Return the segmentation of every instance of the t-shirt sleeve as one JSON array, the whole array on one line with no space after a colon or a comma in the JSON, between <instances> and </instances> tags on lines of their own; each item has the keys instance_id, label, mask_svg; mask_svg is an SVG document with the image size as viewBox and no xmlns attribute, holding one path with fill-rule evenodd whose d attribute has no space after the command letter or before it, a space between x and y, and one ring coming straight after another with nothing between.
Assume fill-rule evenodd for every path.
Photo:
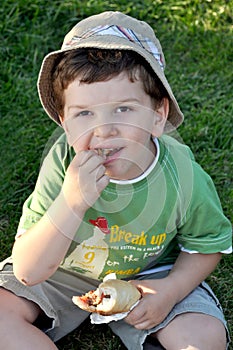
<instances>
[{"instance_id":1,"label":"t-shirt sleeve","mask_svg":"<svg viewBox=\"0 0 233 350\"><path fill-rule=\"evenodd\" d=\"M45 158L42 164L36 184L34 190L30 196L28 197L23 206L22 215L19 222L16 238L22 234L38 221L45 213L58 195L61 189L63 183L66 170L69 162L67 154L68 147L63 134L52 147Z\"/></svg>"},{"instance_id":2,"label":"t-shirt sleeve","mask_svg":"<svg viewBox=\"0 0 233 350\"><path fill-rule=\"evenodd\" d=\"M177 239L180 246L181 250L187 251L191 253L198 253L209 254L219 252L228 253L232 252L232 227L230 222L223 213L223 212L219 198L212 180L197 163L194 167L194 177L192 194L192 198L184 221L183 221L178 229Z\"/></svg>"}]
</instances>

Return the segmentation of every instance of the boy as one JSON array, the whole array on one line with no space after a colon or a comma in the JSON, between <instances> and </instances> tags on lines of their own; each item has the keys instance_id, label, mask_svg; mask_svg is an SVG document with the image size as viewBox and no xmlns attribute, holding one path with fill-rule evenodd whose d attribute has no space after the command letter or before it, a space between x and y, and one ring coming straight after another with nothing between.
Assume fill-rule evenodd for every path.
<instances>
[{"instance_id":1,"label":"boy","mask_svg":"<svg viewBox=\"0 0 233 350\"><path fill-rule=\"evenodd\" d=\"M80 21L66 37L61 50L50 53L44 59L38 81L39 94L42 104L49 116L64 128L65 133L55 143L43 163L34 192L25 203L11 257L2 263L0 296L1 310L1 349L56 349L54 342L73 330L89 315L73 305L71 299L73 295L82 294L97 287L100 281L111 272L115 272L118 278L129 280L141 290L142 297L139 303L124 320L110 323L112 329L121 339L128 350L146 349L149 338L153 345L158 341L161 349L188 349L219 350L227 348L226 324L218 301L204 280L214 269L223 253L231 253L231 225L223 214L217 195L211 180L194 160L189 149L164 133L175 129L182 123L183 116L164 74L164 58L160 44L150 27L144 23L118 12L106 12Z\"/></svg>"}]
</instances>

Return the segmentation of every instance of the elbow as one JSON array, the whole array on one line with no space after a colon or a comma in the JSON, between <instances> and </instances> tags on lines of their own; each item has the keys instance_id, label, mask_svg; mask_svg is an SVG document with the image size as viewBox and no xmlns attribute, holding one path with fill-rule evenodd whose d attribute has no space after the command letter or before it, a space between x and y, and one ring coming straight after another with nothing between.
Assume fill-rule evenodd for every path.
<instances>
[{"instance_id":1,"label":"elbow","mask_svg":"<svg viewBox=\"0 0 233 350\"><path fill-rule=\"evenodd\" d=\"M41 283L48 279L56 270L58 266L50 264L45 260L40 264L40 259L34 259L30 257L32 256L27 256L27 258L22 258L22 253L17 252L14 248L12 252L13 266L13 271L14 275L17 279L21 283L26 286L33 286L37 284Z\"/></svg>"},{"instance_id":2,"label":"elbow","mask_svg":"<svg viewBox=\"0 0 233 350\"><path fill-rule=\"evenodd\" d=\"M24 269L20 268L15 264L13 262L13 271L14 275L20 283L21 282L23 285L28 286L32 286L37 284L43 281L40 280L35 278L35 275L33 278L33 275L28 271L24 271Z\"/></svg>"},{"instance_id":3,"label":"elbow","mask_svg":"<svg viewBox=\"0 0 233 350\"><path fill-rule=\"evenodd\" d=\"M36 273L32 273L34 272L29 268L28 269L28 264L24 264L26 263L21 260L23 259L18 259L18 257L14 250L13 250L12 254L13 262L13 271L14 275L19 282L26 286L32 286L40 282L36 277Z\"/></svg>"},{"instance_id":4,"label":"elbow","mask_svg":"<svg viewBox=\"0 0 233 350\"><path fill-rule=\"evenodd\" d=\"M22 284L27 286L31 286L37 284L31 279L31 275L30 272L28 268L25 264L25 257L24 259L20 258L24 255L21 252L19 253L16 248L17 248L17 245L15 241L12 252L13 266L13 273L17 280L22 283Z\"/></svg>"},{"instance_id":5,"label":"elbow","mask_svg":"<svg viewBox=\"0 0 233 350\"><path fill-rule=\"evenodd\" d=\"M18 281L22 283L22 284L26 286L30 286L30 287L43 282L49 278L55 271L56 270L52 268L45 271L47 272L38 271L34 270L30 270L27 268L20 267L16 264L13 263L13 272Z\"/></svg>"}]
</instances>

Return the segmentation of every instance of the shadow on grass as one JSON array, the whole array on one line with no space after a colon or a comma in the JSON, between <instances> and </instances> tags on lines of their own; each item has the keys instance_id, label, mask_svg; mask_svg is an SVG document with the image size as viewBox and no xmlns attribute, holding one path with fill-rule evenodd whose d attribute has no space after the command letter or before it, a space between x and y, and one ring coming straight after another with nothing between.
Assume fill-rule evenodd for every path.
<instances>
[{"instance_id":1,"label":"shadow on grass","mask_svg":"<svg viewBox=\"0 0 233 350\"><path fill-rule=\"evenodd\" d=\"M100 325L92 325L88 318L81 326L68 335L57 342L56 345L59 350L120 350L125 350L126 348L121 342L118 337L113 334L110 328L106 324Z\"/></svg>"}]
</instances>

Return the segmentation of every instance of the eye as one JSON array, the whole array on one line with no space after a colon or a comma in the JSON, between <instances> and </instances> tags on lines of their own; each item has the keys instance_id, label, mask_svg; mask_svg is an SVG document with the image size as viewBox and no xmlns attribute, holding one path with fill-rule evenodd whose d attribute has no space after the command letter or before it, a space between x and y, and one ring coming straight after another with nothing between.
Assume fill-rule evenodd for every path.
<instances>
[{"instance_id":1,"label":"eye","mask_svg":"<svg viewBox=\"0 0 233 350\"><path fill-rule=\"evenodd\" d=\"M116 108L116 113L122 113L131 111L131 108L127 106L120 106Z\"/></svg>"},{"instance_id":2,"label":"eye","mask_svg":"<svg viewBox=\"0 0 233 350\"><path fill-rule=\"evenodd\" d=\"M88 110L84 110L79 112L75 115L78 117L84 117L92 115L92 112Z\"/></svg>"}]
</instances>

